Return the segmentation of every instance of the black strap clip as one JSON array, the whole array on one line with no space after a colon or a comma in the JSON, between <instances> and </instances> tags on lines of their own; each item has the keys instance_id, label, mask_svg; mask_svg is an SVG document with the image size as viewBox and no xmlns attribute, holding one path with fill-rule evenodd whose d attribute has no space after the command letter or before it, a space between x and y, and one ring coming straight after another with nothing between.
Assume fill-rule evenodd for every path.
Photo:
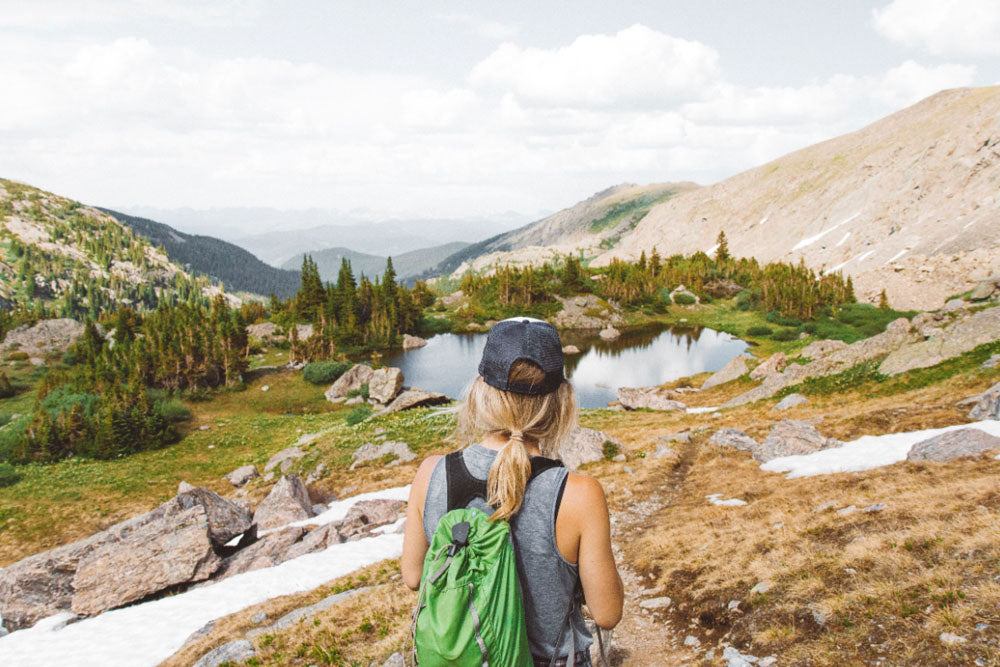
<instances>
[{"instance_id":1,"label":"black strap clip","mask_svg":"<svg viewBox=\"0 0 1000 667\"><path fill-rule=\"evenodd\" d=\"M456 524L452 528L452 542L449 548L449 555L455 555L457 551L467 546L469 542L470 525L469 522L461 522Z\"/></svg>"}]
</instances>

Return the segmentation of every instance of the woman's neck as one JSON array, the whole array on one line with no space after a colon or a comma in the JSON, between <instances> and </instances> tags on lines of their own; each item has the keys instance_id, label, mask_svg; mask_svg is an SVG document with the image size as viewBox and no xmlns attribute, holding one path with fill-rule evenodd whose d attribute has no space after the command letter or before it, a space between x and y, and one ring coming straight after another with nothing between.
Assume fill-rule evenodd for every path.
<instances>
[{"instance_id":1,"label":"woman's neck","mask_svg":"<svg viewBox=\"0 0 1000 667\"><path fill-rule=\"evenodd\" d=\"M508 440L501 433L492 433L486 435L480 442L481 445L489 449L498 451L504 447ZM540 456L541 454L537 441L531 438L526 437L524 441L524 446L526 451L529 456Z\"/></svg>"}]
</instances>

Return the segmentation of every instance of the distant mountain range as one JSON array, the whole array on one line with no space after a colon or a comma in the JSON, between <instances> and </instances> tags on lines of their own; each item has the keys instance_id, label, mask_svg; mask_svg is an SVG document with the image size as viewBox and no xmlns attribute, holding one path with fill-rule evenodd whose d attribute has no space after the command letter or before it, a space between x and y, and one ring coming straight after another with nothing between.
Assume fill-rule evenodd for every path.
<instances>
[{"instance_id":1,"label":"distant mountain range","mask_svg":"<svg viewBox=\"0 0 1000 667\"><path fill-rule=\"evenodd\" d=\"M366 254L342 247L325 249L308 253L316 263L322 280L335 282L343 259L350 260L355 277L363 274L371 278L382 275L385 271L387 256ZM411 251L392 256L394 269L400 282L409 283L415 277L438 265L441 261L469 245L463 242L453 242L436 246ZM299 254L285 262L282 268L286 269L301 268L304 254Z\"/></svg>"},{"instance_id":2,"label":"distant mountain range","mask_svg":"<svg viewBox=\"0 0 1000 667\"><path fill-rule=\"evenodd\" d=\"M210 236L192 235L178 231L163 223L98 207L138 234L163 247L171 260L199 274L208 276L222 283L229 292L248 292L266 296L272 293L281 298L293 297L300 285L300 274L298 270L287 270L276 268L264 263L248 251L233 244Z\"/></svg>"}]
</instances>

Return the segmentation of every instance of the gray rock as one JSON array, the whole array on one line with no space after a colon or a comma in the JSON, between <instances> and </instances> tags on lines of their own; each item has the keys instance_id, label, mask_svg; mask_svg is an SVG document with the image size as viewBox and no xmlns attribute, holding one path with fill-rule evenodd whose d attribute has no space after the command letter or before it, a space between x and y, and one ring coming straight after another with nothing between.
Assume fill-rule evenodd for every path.
<instances>
[{"instance_id":1,"label":"gray rock","mask_svg":"<svg viewBox=\"0 0 1000 667\"><path fill-rule=\"evenodd\" d=\"M733 447L737 449L754 453L759 448L759 444L742 431L734 428L721 428L712 435L709 440L709 445L724 447Z\"/></svg>"},{"instance_id":2,"label":"gray rock","mask_svg":"<svg viewBox=\"0 0 1000 667\"><path fill-rule=\"evenodd\" d=\"M771 409L774 410L785 410L808 402L808 399L804 396L798 393L793 393L784 398Z\"/></svg>"},{"instance_id":3,"label":"gray rock","mask_svg":"<svg viewBox=\"0 0 1000 667\"><path fill-rule=\"evenodd\" d=\"M758 657L749 654L743 655L735 648L731 646L726 646L723 651L723 659L726 663L726 667L758 667Z\"/></svg>"},{"instance_id":4,"label":"gray rock","mask_svg":"<svg viewBox=\"0 0 1000 667\"><path fill-rule=\"evenodd\" d=\"M1000 354L994 354L980 365L981 370L982 369L997 368L1000 364Z\"/></svg>"},{"instance_id":5,"label":"gray rock","mask_svg":"<svg viewBox=\"0 0 1000 667\"><path fill-rule=\"evenodd\" d=\"M675 451L668 446L662 444L657 446L657 450L650 456L655 459L668 458L678 458L679 456Z\"/></svg>"},{"instance_id":6,"label":"gray rock","mask_svg":"<svg viewBox=\"0 0 1000 667\"><path fill-rule=\"evenodd\" d=\"M840 340L820 340L809 344L800 352L800 356L808 359L815 360L825 357L834 352L848 347L848 344Z\"/></svg>"},{"instance_id":7,"label":"gray rock","mask_svg":"<svg viewBox=\"0 0 1000 667\"><path fill-rule=\"evenodd\" d=\"M365 535L375 528L395 522L399 517L400 511L404 508L406 503L400 500L380 499L358 501L350 508L344 519L340 522L338 530L347 540L357 539Z\"/></svg>"},{"instance_id":8,"label":"gray rock","mask_svg":"<svg viewBox=\"0 0 1000 667\"><path fill-rule=\"evenodd\" d=\"M251 621L255 624L259 624L264 622L268 618L267 614L263 612L258 612L252 616Z\"/></svg>"},{"instance_id":9,"label":"gray rock","mask_svg":"<svg viewBox=\"0 0 1000 667\"><path fill-rule=\"evenodd\" d=\"M412 451L407 443L394 441L386 441L379 444L366 443L353 452L352 457L353 461L351 469L354 469L358 464L369 461L379 459L385 456L393 456L392 462L408 462L416 459L416 454Z\"/></svg>"},{"instance_id":10,"label":"gray rock","mask_svg":"<svg viewBox=\"0 0 1000 667\"><path fill-rule=\"evenodd\" d=\"M828 509L831 509L837 506L837 503L833 501L826 501L812 509L812 513L817 513L822 512Z\"/></svg>"},{"instance_id":11,"label":"gray rock","mask_svg":"<svg viewBox=\"0 0 1000 667\"><path fill-rule=\"evenodd\" d=\"M773 587L773 582L766 580L762 580L755 585L750 591L750 595L759 594L765 594L770 591Z\"/></svg>"},{"instance_id":12,"label":"gray rock","mask_svg":"<svg viewBox=\"0 0 1000 667\"><path fill-rule=\"evenodd\" d=\"M306 528L301 526L297 526L270 533L256 542L224 560L218 571L213 577L213 583L238 574L264 568L272 567L287 560L290 549L300 541L308 532ZM313 543L317 550L322 546Z\"/></svg>"},{"instance_id":13,"label":"gray rock","mask_svg":"<svg viewBox=\"0 0 1000 667\"><path fill-rule=\"evenodd\" d=\"M877 503L866 507L862 511L866 513L877 513L887 509L887 505L883 503Z\"/></svg>"},{"instance_id":14,"label":"gray rock","mask_svg":"<svg viewBox=\"0 0 1000 667\"><path fill-rule=\"evenodd\" d=\"M1000 449L1000 438L996 437L976 428L964 428L947 432L914 444L907 456L908 461L929 461L942 462L968 456L977 456L987 452Z\"/></svg>"},{"instance_id":15,"label":"gray rock","mask_svg":"<svg viewBox=\"0 0 1000 667\"><path fill-rule=\"evenodd\" d=\"M296 609L284 615L267 627L253 629L246 634L249 639L262 634L271 634L288 628L303 620L309 619L319 612L330 608L337 604L362 592L370 590L374 587L367 586L341 592L331 595L316 603Z\"/></svg>"},{"instance_id":16,"label":"gray rock","mask_svg":"<svg viewBox=\"0 0 1000 667\"><path fill-rule=\"evenodd\" d=\"M946 632L939 635L939 640L943 643L948 645L963 644L969 641L965 637Z\"/></svg>"},{"instance_id":17,"label":"gray rock","mask_svg":"<svg viewBox=\"0 0 1000 667\"><path fill-rule=\"evenodd\" d=\"M383 663L382 667L405 667L406 663L404 658L402 654L397 652L393 654Z\"/></svg>"},{"instance_id":18,"label":"gray rock","mask_svg":"<svg viewBox=\"0 0 1000 667\"><path fill-rule=\"evenodd\" d=\"M888 375L894 375L918 368L930 367L974 349L980 345L1000 339L1000 307L992 307L957 320L938 334L928 339L902 346L889 354L879 367L879 372Z\"/></svg>"},{"instance_id":19,"label":"gray rock","mask_svg":"<svg viewBox=\"0 0 1000 667\"><path fill-rule=\"evenodd\" d=\"M256 656L255 651L250 641L244 639L227 643L211 651L200 658L194 665L194 667L217 667L222 664L227 662L241 664L247 660Z\"/></svg>"},{"instance_id":20,"label":"gray rock","mask_svg":"<svg viewBox=\"0 0 1000 667\"><path fill-rule=\"evenodd\" d=\"M362 384L368 383L375 371L369 366L364 364L357 364L338 378L324 394L328 401L333 401L339 398L344 398L351 391L359 390Z\"/></svg>"},{"instance_id":21,"label":"gray rock","mask_svg":"<svg viewBox=\"0 0 1000 667\"><path fill-rule=\"evenodd\" d=\"M581 329L596 330L624 323L619 306L611 301L603 301L595 295L587 294L574 297L564 298L556 296L562 306L561 310L552 318L553 325L560 329Z\"/></svg>"},{"instance_id":22,"label":"gray rock","mask_svg":"<svg viewBox=\"0 0 1000 667\"><path fill-rule=\"evenodd\" d=\"M689 444L691 441L691 434L690 430L685 430L679 432L658 436L657 440L667 443L678 443Z\"/></svg>"},{"instance_id":23,"label":"gray rock","mask_svg":"<svg viewBox=\"0 0 1000 667\"><path fill-rule=\"evenodd\" d=\"M192 644L198 641L209 634L214 628L216 624L216 620L211 620L189 635L183 643L181 648L182 650Z\"/></svg>"},{"instance_id":24,"label":"gray rock","mask_svg":"<svg viewBox=\"0 0 1000 667\"><path fill-rule=\"evenodd\" d=\"M696 637L692 635L687 635L683 642L685 646L693 647L697 647L701 644L700 640Z\"/></svg>"},{"instance_id":25,"label":"gray rock","mask_svg":"<svg viewBox=\"0 0 1000 667\"><path fill-rule=\"evenodd\" d=\"M579 348L574 345L567 345L562 348L563 355L570 355L579 354L580 352Z\"/></svg>"},{"instance_id":26,"label":"gray rock","mask_svg":"<svg viewBox=\"0 0 1000 667\"><path fill-rule=\"evenodd\" d=\"M968 304L962 299L957 298L947 301L941 311L948 312L955 312L967 308Z\"/></svg>"},{"instance_id":27,"label":"gray rock","mask_svg":"<svg viewBox=\"0 0 1000 667\"><path fill-rule=\"evenodd\" d=\"M311 503L305 486L297 475L290 474L282 477L263 501L259 505L253 517L253 522L262 530L271 529L313 516Z\"/></svg>"},{"instance_id":28,"label":"gray rock","mask_svg":"<svg viewBox=\"0 0 1000 667\"><path fill-rule=\"evenodd\" d=\"M284 472L298 459L304 456L306 453L296 446L292 446L279 451L270 458L265 466L265 472L270 472L280 465L280 471Z\"/></svg>"},{"instance_id":29,"label":"gray rock","mask_svg":"<svg viewBox=\"0 0 1000 667\"><path fill-rule=\"evenodd\" d=\"M209 536L217 545L224 545L233 538L244 533L250 527L252 517L247 505L227 500L209 489L201 487L194 487L189 485L189 489L178 494L178 499L185 508L198 504L204 507L207 514L209 526Z\"/></svg>"},{"instance_id":30,"label":"gray rock","mask_svg":"<svg viewBox=\"0 0 1000 667\"><path fill-rule=\"evenodd\" d=\"M1000 382L998 382L980 395L978 403L973 407L968 416L970 419L979 420L991 419L996 420L1000 420Z\"/></svg>"},{"instance_id":31,"label":"gray rock","mask_svg":"<svg viewBox=\"0 0 1000 667\"><path fill-rule=\"evenodd\" d=\"M809 422L785 419L775 424L765 440L754 453L754 458L763 463L772 459L785 456L807 454L826 449L844 445L841 441L823 436Z\"/></svg>"},{"instance_id":32,"label":"gray rock","mask_svg":"<svg viewBox=\"0 0 1000 667\"><path fill-rule=\"evenodd\" d=\"M571 433L568 439L562 445L557 453L560 460L570 469L576 469L584 464L604 460L604 443L608 441L612 442L621 449L621 443L600 431L581 427L577 427Z\"/></svg>"},{"instance_id":33,"label":"gray rock","mask_svg":"<svg viewBox=\"0 0 1000 667\"><path fill-rule=\"evenodd\" d=\"M777 352L755 368L750 373L749 379L760 382L764 380L768 377L782 372L787 365L787 358L785 354L781 352Z\"/></svg>"},{"instance_id":34,"label":"gray rock","mask_svg":"<svg viewBox=\"0 0 1000 667\"><path fill-rule=\"evenodd\" d=\"M841 516L846 516L854 513L858 511L858 508L853 504L846 507L840 509L836 511L836 515L837 514Z\"/></svg>"},{"instance_id":35,"label":"gray rock","mask_svg":"<svg viewBox=\"0 0 1000 667\"><path fill-rule=\"evenodd\" d=\"M325 504L321 503L317 503L312 505L312 510L313 514L317 516L327 511L328 511L329 507Z\"/></svg>"},{"instance_id":36,"label":"gray rock","mask_svg":"<svg viewBox=\"0 0 1000 667\"><path fill-rule=\"evenodd\" d=\"M369 381L369 397L382 404L388 404L397 396L402 389L404 380L402 371L397 368L390 367L386 368L381 368L373 372Z\"/></svg>"},{"instance_id":37,"label":"gray rock","mask_svg":"<svg viewBox=\"0 0 1000 667\"><path fill-rule=\"evenodd\" d=\"M746 363L748 356L741 354L731 360L720 370L715 373L707 379L701 388L706 389L732 381L746 374L749 370Z\"/></svg>"},{"instance_id":38,"label":"gray rock","mask_svg":"<svg viewBox=\"0 0 1000 667\"><path fill-rule=\"evenodd\" d=\"M307 486L317 481L323 477L325 473L326 469L326 464L321 462L317 466L312 472L310 472L305 481Z\"/></svg>"},{"instance_id":39,"label":"gray rock","mask_svg":"<svg viewBox=\"0 0 1000 667\"><path fill-rule=\"evenodd\" d=\"M618 402L626 408L631 410L640 409L647 409L663 411L682 411L686 409L685 404L658 393L655 388L640 388L620 387L617 392Z\"/></svg>"},{"instance_id":40,"label":"gray rock","mask_svg":"<svg viewBox=\"0 0 1000 667\"><path fill-rule=\"evenodd\" d=\"M340 521L320 526L310 531L300 540L291 545L287 550L275 553L275 560L282 562L293 559L306 554L324 550L331 546L345 541L345 536L340 533Z\"/></svg>"},{"instance_id":41,"label":"gray rock","mask_svg":"<svg viewBox=\"0 0 1000 667\"><path fill-rule=\"evenodd\" d=\"M604 340L615 340L621 336L621 332L617 329L609 325L600 331L599 334L600 338Z\"/></svg>"},{"instance_id":42,"label":"gray rock","mask_svg":"<svg viewBox=\"0 0 1000 667\"><path fill-rule=\"evenodd\" d=\"M988 299L999 291L997 281L991 278L977 284L970 293L968 298L972 301L980 301Z\"/></svg>"},{"instance_id":43,"label":"gray rock","mask_svg":"<svg viewBox=\"0 0 1000 667\"><path fill-rule=\"evenodd\" d=\"M252 480L260 476L259 472L254 465L247 465L236 469L226 475L224 478L230 482L235 487L240 487Z\"/></svg>"},{"instance_id":44,"label":"gray rock","mask_svg":"<svg viewBox=\"0 0 1000 667\"><path fill-rule=\"evenodd\" d=\"M382 411L386 413L390 413L417 407L443 404L448 403L450 399L443 394L439 393L426 391L415 388L406 388Z\"/></svg>"},{"instance_id":45,"label":"gray rock","mask_svg":"<svg viewBox=\"0 0 1000 667\"><path fill-rule=\"evenodd\" d=\"M427 345L427 341L420 337L408 334L404 334L402 344L402 348L405 350L417 349Z\"/></svg>"},{"instance_id":46,"label":"gray rock","mask_svg":"<svg viewBox=\"0 0 1000 667\"><path fill-rule=\"evenodd\" d=\"M669 608L672 602L671 598L666 596L658 597L642 600L639 604L640 607L644 609L660 609Z\"/></svg>"},{"instance_id":47,"label":"gray rock","mask_svg":"<svg viewBox=\"0 0 1000 667\"><path fill-rule=\"evenodd\" d=\"M182 480L178 485L177 494L179 495L185 493L194 489L195 487L187 482Z\"/></svg>"},{"instance_id":48,"label":"gray rock","mask_svg":"<svg viewBox=\"0 0 1000 667\"><path fill-rule=\"evenodd\" d=\"M364 399L360 396L354 396L344 401L344 405L355 405L363 403Z\"/></svg>"}]
</instances>

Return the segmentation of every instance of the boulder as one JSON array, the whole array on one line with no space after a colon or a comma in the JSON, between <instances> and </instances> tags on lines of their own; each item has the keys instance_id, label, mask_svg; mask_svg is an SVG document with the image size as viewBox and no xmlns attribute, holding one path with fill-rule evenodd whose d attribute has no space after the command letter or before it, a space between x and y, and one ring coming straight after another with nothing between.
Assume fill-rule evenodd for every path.
<instances>
[{"instance_id":1,"label":"boulder","mask_svg":"<svg viewBox=\"0 0 1000 667\"><path fill-rule=\"evenodd\" d=\"M1000 307L992 307L959 319L942 329L934 327L932 331L924 330L931 337L913 343L904 345L891 352L880 365L879 372L886 375L894 375L918 368L933 366L951 358L956 357L979 346L1000 339Z\"/></svg>"},{"instance_id":2,"label":"boulder","mask_svg":"<svg viewBox=\"0 0 1000 667\"><path fill-rule=\"evenodd\" d=\"M355 540L366 535L372 530L378 527L393 523L399 518L400 511L407 504L401 500L379 499L360 501L354 504L339 525L339 532L346 540Z\"/></svg>"},{"instance_id":3,"label":"boulder","mask_svg":"<svg viewBox=\"0 0 1000 667\"><path fill-rule=\"evenodd\" d=\"M980 301L988 299L995 294L1000 293L1000 273L989 277L975 286L969 295L969 300L974 301Z\"/></svg>"},{"instance_id":4,"label":"boulder","mask_svg":"<svg viewBox=\"0 0 1000 667\"><path fill-rule=\"evenodd\" d=\"M427 345L427 341L420 337L408 334L404 334L402 345L403 350L409 350L423 347Z\"/></svg>"},{"instance_id":5,"label":"boulder","mask_svg":"<svg viewBox=\"0 0 1000 667\"><path fill-rule=\"evenodd\" d=\"M730 361L720 370L715 373L707 379L701 388L706 389L735 380L748 372L748 368L746 362L748 356L741 354Z\"/></svg>"},{"instance_id":6,"label":"boulder","mask_svg":"<svg viewBox=\"0 0 1000 667\"><path fill-rule=\"evenodd\" d=\"M314 516L311 508L312 504L305 486L297 475L290 474L282 477L263 501L259 505L253 517L253 522L262 530L271 529Z\"/></svg>"},{"instance_id":7,"label":"boulder","mask_svg":"<svg viewBox=\"0 0 1000 667\"><path fill-rule=\"evenodd\" d=\"M809 422L785 419L779 422L773 426L770 432L758 449L754 453L754 458L758 461L763 463L775 458L786 456L807 454L842 445L841 441L823 436Z\"/></svg>"},{"instance_id":8,"label":"boulder","mask_svg":"<svg viewBox=\"0 0 1000 667\"><path fill-rule=\"evenodd\" d=\"M998 382L980 395L978 403L973 407L968 416L968 418L976 420L983 420L987 419L1000 420L1000 382Z\"/></svg>"},{"instance_id":9,"label":"boulder","mask_svg":"<svg viewBox=\"0 0 1000 667\"><path fill-rule=\"evenodd\" d=\"M563 355L572 355L579 354L580 352L579 348L574 345L567 345L562 348Z\"/></svg>"},{"instance_id":10,"label":"boulder","mask_svg":"<svg viewBox=\"0 0 1000 667\"><path fill-rule=\"evenodd\" d=\"M798 393L794 393L787 396L777 403L771 410L785 410L808 402L808 399L804 396Z\"/></svg>"},{"instance_id":11,"label":"boulder","mask_svg":"<svg viewBox=\"0 0 1000 667\"><path fill-rule=\"evenodd\" d=\"M357 449L352 455L354 462L351 467L352 470L357 464L381 458L388 455L392 455L396 458L390 463L407 462L414 460L416 455L405 442L390 441L386 441L378 444L366 443Z\"/></svg>"},{"instance_id":12,"label":"boulder","mask_svg":"<svg viewBox=\"0 0 1000 667\"><path fill-rule=\"evenodd\" d=\"M387 413L395 412L415 407L422 406L437 405L449 402L449 398L443 394L439 393L426 391L415 388L408 388L401 392L383 411Z\"/></svg>"},{"instance_id":13,"label":"boulder","mask_svg":"<svg viewBox=\"0 0 1000 667\"><path fill-rule=\"evenodd\" d=\"M632 410L644 408L653 410L670 411L682 411L686 409L685 404L658 393L655 388L638 388L620 387L617 393L618 402L626 408Z\"/></svg>"},{"instance_id":14,"label":"boulder","mask_svg":"<svg viewBox=\"0 0 1000 667\"><path fill-rule=\"evenodd\" d=\"M787 365L787 358L784 353L778 352L770 357L750 372L750 379L759 382L763 381L768 377L782 372Z\"/></svg>"},{"instance_id":15,"label":"boulder","mask_svg":"<svg viewBox=\"0 0 1000 667\"><path fill-rule=\"evenodd\" d=\"M374 371L371 367L365 364L356 364L339 377L324 394L328 401L333 401L339 398L344 398L351 391L359 390L362 384L368 383L373 375Z\"/></svg>"},{"instance_id":16,"label":"boulder","mask_svg":"<svg viewBox=\"0 0 1000 667\"><path fill-rule=\"evenodd\" d=\"M965 428L946 432L913 445L907 456L908 461L926 461L943 462L962 457L975 456L995 450L1000 452L1000 438L976 428Z\"/></svg>"},{"instance_id":17,"label":"boulder","mask_svg":"<svg viewBox=\"0 0 1000 667\"><path fill-rule=\"evenodd\" d=\"M690 430L685 430L679 432L657 436L657 440L667 443L680 443L687 444L691 443L691 434Z\"/></svg>"},{"instance_id":18,"label":"boulder","mask_svg":"<svg viewBox=\"0 0 1000 667\"><path fill-rule=\"evenodd\" d=\"M621 336L621 332L617 329L609 325L600 331L599 334L600 338L604 340L615 340Z\"/></svg>"},{"instance_id":19,"label":"boulder","mask_svg":"<svg viewBox=\"0 0 1000 667\"><path fill-rule=\"evenodd\" d=\"M296 542L280 555L282 562L293 559L306 554L324 550L330 546L341 543L345 540L339 529L340 523L334 522L317 527L308 533L300 540Z\"/></svg>"},{"instance_id":20,"label":"boulder","mask_svg":"<svg viewBox=\"0 0 1000 667\"><path fill-rule=\"evenodd\" d=\"M220 546L225 544L233 538L242 534L250 527L252 518L248 506L229 501L211 490L201 487L191 487L190 489L178 495L178 499L184 508L189 508L199 504L204 508L207 515L209 528L209 536L216 545Z\"/></svg>"},{"instance_id":21,"label":"boulder","mask_svg":"<svg viewBox=\"0 0 1000 667\"><path fill-rule=\"evenodd\" d=\"M212 581L216 582L238 574L277 565L288 559L287 553L309 532L307 528L300 526L295 526L271 533L224 560Z\"/></svg>"},{"instance_id":22,"label":"boulder","mask_svg":"<svg viewBox=\"0 0 1000 667\"><path fill-rule=\"evenodd\" d=\"M755 440L739 429L731 428L721 428L712 435L709 440L709 445L724 447L732 447L737 449L754 453L758 450L759 445Z\"/></svg>"},{"instance_id":23,"label":"boulder","mask_svg":"<svg viewBox=\"0 0 1000 667\"><path fill-rule=\"evenodd\" d=\"M834 352L849 347L846 342L839 340L821 340L811 343L801 350L800 355L808 359L814 360L822 358Z\"/></svg>"},{"instance_id":24,"label":"boulder","mask_svg":"<svg viewBox=\"0 0 1000 667\"><path fill-rule=\"evenodd\" d=\"M255 657L256 653L250 641L245 639L241 639L227 643L214 649L200 658L194 665L194 667L218 667L223 664L242 664L251 658Z\"/></svg>"},{"instance_id":25,"label":"boulder","mask_svg":"<svg viewBox=\"0 0 1000 667\"><path fill-rule=\"evenodd\" d=\"M224 478L228 481L235 487L240 487L252 480L260 476L259 472L254 465L247 465L239 468L227 474Z\"/></svg>"},{"instance_id":26,"label":"boulder","mask_svg":"<svg viewBox=\"0 0 1000 667\"><path fill-rule=\"evenodd\" d=\"M569 469L576 469L584 464L604 460L604 443L610 441L622 449L621 443L601 431L580 427L576 427L557 452L557 456Z\"/></svg>"},{"instance_id":27,"label":"boulder","mask_svg":"<svg viewBox=\"0 0 1000 667\"><path fill-rule=\"evenodd\" d=\"M74 614L90 615L121 606L176 585L205 580L221 566L221 559L215 554L209 535L209 520L205 507L199 504L174 514L166 514L162 520L149 523L119 542L105 544L95 549L78 563L72 582L73 592L71 609Z\"/></svg>"},{"instance_id":28,"label":"boulder","mask_svg":"<svg viewBox=\"0 0 1000 667\"><path fill-rule=\"evenodd\" d=\"M373 399L382 404L388 404L398 395L402 388L404 379L402 371L397 368L390 367L379 369L373 372L369 380L369 398Z\"/></svg>"},{"instance_id":29,"label":"boulder","mask_svg":"<svg viewBox=\"0 0 1000 667\"><path fill-rule=\"evenodd\" d=\"M265 466L265 472L269 472L280 465L280 472L285 472L296 460L304 456L306 453L296 446L292 446L279 451L270 458Z\"/></svg>"}]
</instances>

